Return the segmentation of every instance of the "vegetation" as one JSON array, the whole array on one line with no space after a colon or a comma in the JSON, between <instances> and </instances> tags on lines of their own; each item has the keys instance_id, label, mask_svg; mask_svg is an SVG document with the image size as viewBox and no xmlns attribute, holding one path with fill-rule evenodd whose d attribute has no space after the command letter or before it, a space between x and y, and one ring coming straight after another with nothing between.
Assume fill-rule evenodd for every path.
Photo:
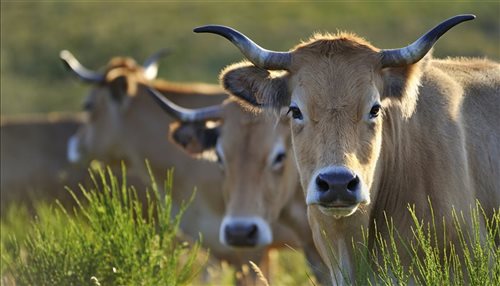
<instances>
[{"instance_id":1,"label":"vegetation","mask_svg":"<svg viewBox=\"0 0 500 286\"><path fill-rule=\"evenodd\" d=\"M184 285L188 284L205 285L225 285L234 283L235 272L227 264L213 261L207 262L207 255L200 248L200 242L188 243L179 237L179 225L184 208L179 214L172 216L170 194L172 190L171 172L166 179L166 196L162 199L154 179L145 201L141 201L135 189L127 184L125 175L121 182L108 170L101 169L91 175L95 187L91 190L80 189L84 197L80 201L72 191L77 206L71 211L59 204L55 206L42 205L38 209L37 217L31 221L27 211L20 208L13 209L2 218L2 233L1 240L2 262L1 273L3 285ZM472 219L467 219L463 213L453 213L451 221L446 222L447 227L457 229L460 235L459 245L452 245L443 235L436 233L436 218L429 222L421 221L413 208L408 208L413 221L414 238L412 242L401 240L390 218L385 221L391 234L388 239L375 235L376 250L368 248L368 234L364 243L355 245L357 256L357 271L355 284L360 285L407 285L412 280L418 285L462 285L465 281L473 285L500 285L500 212L496 212L493 218L488 218L479 205L471 211ZM270 274L262 279L271 285L316 285L303 256L299 250L275 251L270 252ZM407 251L412 258L410 265L402 265L397 251ZM461 226L472 221L473 231L469 233L463 230ZM258 267L250 262L251 266L243 271L259 271ZM487 234L481 234L482 221L486 222ZM465 258L460 259L458 252ZM203 268L203 275L199 275Z\"/></svg>"},{"instance_id":2,"label":"vegetation","mask_svg":"<svg viewBox=\"0 0 500 286\"><path fill-rule=\"evenodd\" d=\"M132 187L127 186L125 179L120 183L110 171L101 170L92 176L95 189L88 191L82 188L84 198L81 202L73 195L78 205L70 212L60 205L43 211L32 224L25 238L20 240L16 236L2 237L2 276L6 283L8 276L19 285L187 285L197 274L205 262L198 259L200 243L196 242L192 244L178 240L179 224L185 205L175 217L171 215L172 202L169 195L172 188L171 172L166 183L166 196L161 200L157 185L153 183L144 204L138 198L137 191Z\"/></svg>"},{"instance_id":3,"label":"vegetation","mask_svg":"<svg viewBox=\"0 0 500 286\"><path fill-rule=\"evenodd\" d=\"M370 284L397 285L408 285L412 282L417 285L464 285L464 283L472 285L500 285L500 249L498 244L500 240L500 213L497 209L492 218L488 217L479 204L470 211L472 217L453 211L451 221L433 217L430 222L425 222L419 219L414 207L409 207L409 212L412 218L413 238L411 242L403 240L399 237L398 232L394 227L389 217L386 221L391 236L386 240L380 234L376 235L377 250L369 250L362 246L357 247L361 257L366 254L371 257L380 257L374 262L369 262L370 266L361 269L366 271L358 276L367 279ZM436 233L436 223L442 223L459 234L459 244L454 244L446 238L446 233ZM402 265L398 252L405 251L412 257L410 265ZM466 231L463 226L472 222L472 232ZM487 231L485 236L481 234L483 220ZM361 262L370 261L365 256ZM366 284L367 280L363 280L357 283ZM432 213L432 205L429 201L430 209Z\"/></svg>"},{"instance_id":4,"label":"vegetation","mask_svg":"<svg viewBox=\"0 0 500 286\"><path fill-rule=\"evenodd\" d=\"M216 83L219 71L225 66L243 58L238 50L225 40L212 35L197 35L192 32L193 27L214 23L232 26L250 36L261 45L269 49L286 50L317 32L352 31L364 37L378 47L393 48L408 44L443 19L460 13L473 13L478 17L475 21L462 24L441 39L434 50L435 57L458 56L476 56L500 60L500 1L394 2L349 1L321 2L273 2L269 3L176 1L171 2L55 1L1 1L1 52L0 95L2 116L7 114L79 110L87 87L78 83L65 69L58 58L59 50L71 50L83 64L92 69L102 68L112 56L130 56L141 61L160 48L168 47L173 52L161 62L159 77L174 81L200 81ZM201 253L198 242L186 244L177 238L180 216L171 217L169 196L159 199L157 187L153 184L148 201L144 203L137 199L137 191L124 181L119 182L110 172L96 173L96 187L92 190L82 190L84 197L73 211L59 206L39 206L36 219L32 220L27 210L14 205L1 222L2 285L11 285L14 280L20 285L30 284L43 285L131 285L184 284L223 285L232 284L234 271L226 264L210 261L202 267L205 260L194 259ZM476 233L462 233L462 245L448 247L446 253L439 253L433 222L420 222L413 210L409 210L414 220L415 240L405 248L411 253L423 252L422 260L415 258L410 267L402 267L393 249L401 244L395 229L389 241L378 238L381 260L375 264L368 263L369 252L365 246L359 246L359 284L406 284L412 275L420 285L461 285L466 281L474 285L500 285L500 249L497 244L500 240L500 213L487 223L488 235L481 241L478 231L482 210L478 207L473 218ZM313 285L304 257L299 250L271 252L271 274L267 278L271 285ZM449 227L460 227L463 216L456 213ZM457 249L465 251L465 260L461 261L456 258ZM465 247L465 241L472 241L472 247ZM196 277L201 268L205 271Z\"/></svg>"},{"instance_id":5,"label":"vegetation","mask_svg":"<svg viewBox=\"0 0 500 286\"><path fill-rule=\"evenodd\" d=\"M152 1L143 2L127 1L118 3L114 1L1 1L1 114L80 110L86 87L80 84L65 69L58 58L59 51L65 49L72 51L83 64L92 69L102 68L111 57L120 55L133 57L141 62L152 53L163 47L171 48L172 53L161 62L159 76L174 81L199 81L216 83L219 71L225 66L243 58L238 50L225 40L212 35L194 34L191 30L197 26L214 23L232 26L247 34L264 47L277 50L286 50L317 32L352 31L366 38L376 46L383 48L396 48L412 42L423 33L444 19L457 14L472 13L478 15L476 20L462 24L455 28L438 42L434 53L437 57L454 56L486 56L496 60L500 59L499 41L500 27L500 3L496 1L373 1L361 1L277 2L255 3L248 1L225 2L175 1L160 2Z\"/></svg>"}]
</instances>

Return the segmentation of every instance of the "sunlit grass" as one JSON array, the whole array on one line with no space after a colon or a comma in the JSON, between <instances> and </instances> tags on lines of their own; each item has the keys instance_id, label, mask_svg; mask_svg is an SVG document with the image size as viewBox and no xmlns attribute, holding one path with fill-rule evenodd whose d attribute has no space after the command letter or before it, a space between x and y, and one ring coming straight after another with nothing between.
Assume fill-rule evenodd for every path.
<instances>
[{"instance_id":1,"label":"sunlit grass","mask_svg":"<svg viewBox=\"0 0 500 286\"><path fill-rule=\"evenodd\" d=\"M40 213L31 225L24 239L11 236L2 242L2 277L9 277L20 285L186 285L195 278L205 261L198 259L200 243L196 242L192 244L180 241L177 236L181 217L185 207L175 216L171 215L172 202L169 195L160 198L158 187L153 183L145 202L140 202L135 188L127 186L125 179L121 182L109 171L101 170L93 175L94 187L91 191L82 188L83 198L80 202L74 195L77 205L71 212L59 205ZM169 173L166 184L167 195L172 191L172 173Z\"/></svg>"},{"instance_id":2,"label":"sunlit grass","mask_svg":"<svg viewBox=\"0 0 500 286\"><path fill-rule=\"evenodd\" d=\"M22 206L12 206L1 219L2 285L208 285L234 285L237 274L229 264L214 259L206 261L208 254L201 248L199 242L187 243L179 237L179 224L183 211L176 215L172 215L170 193L173 187L170 172L166 182L166 197L161 196L154 179L145 201L140 199L136 190L127 184L125 177L120 181L108 170L97 167L93 174L94 187L88 190L82 189L79 201L75 195L76 205L71 211L59 205L38 205L35 218ZM488 217L479 204L471 210L471 216L454 211L449 221L432 216L432 221L422 221L412 206L408 208L412 224L413 236L411 241L402 240L390 217L386 218L385 224L390 236L382 237L379 233L375 238L376 250L368 248L368 231L364 230L365 242L355 244L356 262L356 285L407 285L413 283L420 285L500 285L500 213L498 209L492 218ZM276 285L318 285L300 249L280 249L269 252L269 274L260 273L263 284ZM455 229L461 238L454 246L444 233L440 234L436 232L438 222L446 223L446 228ZM408 265L403 264L398 254L405 251L412 258ZM249 266L242 271L261 273L257 265ZM472 226L472 231L467 231L462 227L466 224Z\"/></svg>"},{"instance_id":3,"label":"sunlit grass","mask_svg":"<svg viewBox=\"0 0 500 286\"><path fill-rule=\"evenodd\" d=\"M365 242L357 245L357 264L359 268L357 275L356 283L360 285L406 285L410 284L423 285L500 285L500 211L496 210L493 217L488 217L479 203L470 210L470 216L460 212L453 211L448 220L434 217L431 202L428 202L432 213L430 222L421 220L414 207L409 207L408 210L412 220L413 237L409 240L403 239L395 228L391 218L386 218L386 224L389 234L388 238L382 236L380 232L376 232L374 248L368 250L368 235L365 235ZM446 228L452 229L459 234L459 240L455 244L446 235ZM409 254L410 260L408 265L403 264L400 255L403 253ZM440 221L445 227L442 233L438 233L436 225ZM463 226L472 226L467 229Z\"/></svg>"}]
</instances>

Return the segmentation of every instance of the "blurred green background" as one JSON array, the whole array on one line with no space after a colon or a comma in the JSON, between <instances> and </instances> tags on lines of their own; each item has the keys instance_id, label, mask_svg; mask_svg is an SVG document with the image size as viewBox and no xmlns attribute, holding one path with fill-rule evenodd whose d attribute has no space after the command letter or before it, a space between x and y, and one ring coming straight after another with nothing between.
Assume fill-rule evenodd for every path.
<instances>
[{"instance_id":1,"label":"blurred green background","mask_svg":"<svg viewBox=\"0 0 500 286\"><path fill-rule=\"evenodd\" d=\"M381 48L397 48L412 42L440 21L457 14L470 13L477 15L477 19L454 28L439 41L434 50L435 57L458 56L485 56L496 61L500 60L500 1L448 1L444 2L422 1L401 2L397 1L376 2L360 1L314 2L209 2L187 1L162 2L60 1L17 2L13 1L1 1L1 114L7 114L79 110L87 88L65 70L58 57L60 49L69 49L87 68L101 69L111 57L119 55L130 56L141 62L158 49L164 47L170 48L173 53L161 61L159 77L174 81L200 81L216 83L219 71L225 66L243 58L238 50L227 41L214 35L194 34L192 28L207 24L221 24L231 26L243 32L264 47L276 50L287 50L316 32L344 30L355 32Z\"/></svg>"}]
</instances>

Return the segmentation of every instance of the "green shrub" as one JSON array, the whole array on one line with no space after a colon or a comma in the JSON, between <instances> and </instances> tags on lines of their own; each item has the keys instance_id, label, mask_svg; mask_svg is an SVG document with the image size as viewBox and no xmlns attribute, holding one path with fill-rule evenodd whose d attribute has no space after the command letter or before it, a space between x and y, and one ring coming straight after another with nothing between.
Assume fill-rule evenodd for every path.
<instances>
[{"instance_id":1,"label":"green shrub","mask_svg":"<svg viewBox=\"0 0 500 286\"><path fill-rule=\"evenodd\" d=\"M172 189L172 172L168 172L165 190L167 195L162 198L153 177L150 191L146 191L145 203L139 200L137 191L132 187L127 186L125 178L120 183L109 169L106 171L101 169L91 174L94 185L92 190L81 189L83 199L79 200L73 191L72 194L78 205L70 212L60 205L52 207L51 211L40 214L34 222L24 242L17 242L14 235L8 240L10 244L9 255L2 255L2 261L6 266L2 268L2 276L9 275L20 285L184 285L189 283L198 273L201 266L197 256L200 245L198 241L192 245L179 241L177 236L180 220L186 206L175 216L171 215L172 202L170 194Z\"/></svg>"},{"instance_id":2,"label":"green shrub","mask_svg":"<svg viewBox=\"0 0 500 286\"><path fill-rule=\"evenodd\" d=\"M355 245L357 269L356 278L356 285L406 285L410 284L423 285L500 285L500 215L500 211L496 210L493 217L488 217L478 202L476 207L471 209L469 218L462 213L452 212L450 221L440 218L447 228L452 228L459 234L459 241L454 244L446 237L446 230L443 234L437 233L436 224L431 202L428 202L433 216L430 222L420 220L413 206L408 208L412 221L413 236L411 241L405 240L400 236L395 228L391 218L386 217L386 226L389 232L389 238L383 238L377 230L374 241L375 248L368 249L368 232L364 231L364 242ZM402 265L400 257L401 252L407 252L411 258L410 265ZM470 231L463 228L464 224L473 224ZM481 233L485 226L486 232Z\"/></svg>"}]
</instances>

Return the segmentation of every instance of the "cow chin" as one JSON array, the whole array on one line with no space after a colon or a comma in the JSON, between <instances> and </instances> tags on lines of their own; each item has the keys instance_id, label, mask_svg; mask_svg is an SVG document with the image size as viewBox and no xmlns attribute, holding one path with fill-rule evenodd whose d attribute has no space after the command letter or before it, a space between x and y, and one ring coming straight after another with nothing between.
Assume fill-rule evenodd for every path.
<instances>
[{"instance_id":1,"label":"cow chin","mask_svg":"<svg viewBox=\"0 0 500 286\"><path fill-rule=\"evenodd\" d=\"M324 215L332 217L336 219L341 219L339 218L347 217L353 214L358 210L359 204L355 204L357 205L350 206L336 207L332 206L318 205L318 208Z\"/></svg>"}]
</instances>

